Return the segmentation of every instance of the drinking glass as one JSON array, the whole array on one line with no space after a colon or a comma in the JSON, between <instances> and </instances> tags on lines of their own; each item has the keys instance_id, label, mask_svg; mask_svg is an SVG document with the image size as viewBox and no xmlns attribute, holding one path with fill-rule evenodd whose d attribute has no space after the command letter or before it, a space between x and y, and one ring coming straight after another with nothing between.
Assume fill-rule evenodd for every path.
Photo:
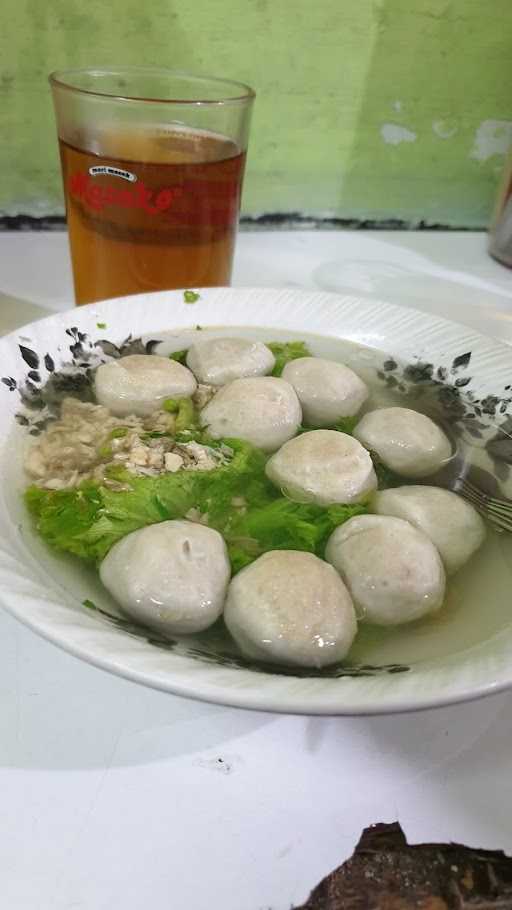
<instances>
[{"instance_id":1,"label":"drinking glass","mask_svg":"<svg viewBox=\"0 0 512 910\"><path fill-rule=\"evenodd\" d=\"M251 113L255 92L245 84L214 78L191 75L155 67L120 67L51 73L50 79L56 115L75 291L77 305L145 291L227 285L230 281Z\"/></svg>"}]
</instances>

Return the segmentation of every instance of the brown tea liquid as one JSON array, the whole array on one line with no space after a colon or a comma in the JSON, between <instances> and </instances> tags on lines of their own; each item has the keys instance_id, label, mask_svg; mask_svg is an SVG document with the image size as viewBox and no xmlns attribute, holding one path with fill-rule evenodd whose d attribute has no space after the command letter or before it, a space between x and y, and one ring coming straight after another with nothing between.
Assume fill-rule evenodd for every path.
<instances>
[{"instance_id":1,"label":"brown tea liquid","mask_svg":"<svg viewBox=\"0 0 512 910\"><path fill-rule=\"evenodd\" d=\"M98 132L78 141L79 148L60 140L60 147L77 304L129 294L175 288L226 285L230 280L245 156L231 140L216 134L180 128L173 129L156 127L114 133Z\"/></svg>"}]
</instances>

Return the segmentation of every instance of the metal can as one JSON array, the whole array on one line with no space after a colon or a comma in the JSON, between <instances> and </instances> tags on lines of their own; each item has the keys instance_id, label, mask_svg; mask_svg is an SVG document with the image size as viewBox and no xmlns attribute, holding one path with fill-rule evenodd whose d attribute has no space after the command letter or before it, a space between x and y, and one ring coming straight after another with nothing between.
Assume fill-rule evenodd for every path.
<instances>
[{"instance_id":1,"label":"metal can","mask_svg":"<svg viewBox=\"0 0 512 910\"><path fill-rule=\"evenodd\" d=\"M489 252L491 256L508 267L512 267L512 150L509 155L498 197L493 219L491 225L489 235Z\"/></svg>"}]
</instances>

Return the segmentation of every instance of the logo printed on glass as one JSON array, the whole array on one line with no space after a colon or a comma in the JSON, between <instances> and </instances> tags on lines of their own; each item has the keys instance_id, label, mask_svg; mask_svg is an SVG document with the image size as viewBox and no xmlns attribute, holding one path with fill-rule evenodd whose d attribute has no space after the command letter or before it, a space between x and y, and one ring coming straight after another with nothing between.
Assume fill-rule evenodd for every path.
<instances>
[{"instance_id":1,"label":"logo printed on glass","mask_svg":"<svg viewBox=\"0 0 512 910\"><path fill-rule=\"evenodd\" d=\"M119 177L130 182L137 182L137 176L131 172L110 166L104 165L100 166L93 166L89 168L89 173L91 176L104 175L104 174Z\"/></svg>"},{"instance_id":2,"label":"logo printed on glass","mask_svg":"<svg viewBox=\"0 0 512 910\"><path fill-rule=\"evenodd\" d=\"M132 173L108 166L96 166L85 172L76 172L68 178L68 189L71 195L96 211L100 211L109 206L118 206L123 208L140 209L151 215L157 215L169 209L176 197L182 196L183 190L181 186L167 187L154 191L149 188ZM91 177L103 174L108 176L129 174L130 182L138 181L133 188L96 183Z\"/></svg>"}]
</instances>

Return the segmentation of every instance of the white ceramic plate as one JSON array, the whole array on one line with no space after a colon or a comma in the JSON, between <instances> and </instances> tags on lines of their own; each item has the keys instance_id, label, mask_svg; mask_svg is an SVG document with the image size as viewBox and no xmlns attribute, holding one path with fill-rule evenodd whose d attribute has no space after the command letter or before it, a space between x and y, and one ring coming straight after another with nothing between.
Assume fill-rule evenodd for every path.
<instances>
[{"instance_id":1,"label":"white ceramic plate","mask_svg":"<svg viewBox=\"0 0 512 910\"><path fill-rule=\"evenodd\" d=\"M405 378L420 387L431 372L450 415L457 417L460 396L470 392L480 408L479 464L492 472L498 463L488 455L489 425L506 421L510 406L508 386L512 380L512 353L507 347L456 324L393 305L330 294L285 289L203 289L196 304L185 304L182 292L165 292L108 301L51 316L0 340L0 403L2 495L0 518L0 603L29 627L80 658L142 684L190 697L251 709L312 714L369 714L420 709L482 696L512 684L512 612L509 607L512 555L506 535L493 537L485 553L453 580L451 600L440 621L401 628L374 640L368 634L355 653L353 664L339 675L281 675L247 665L198 641L165 648L119 622L82 606L86 598L114 616L115 608L91 572L74 560L51 553L34 533L20 496L24 484L19 455L26 433L13 419L20 406L18 388L26 379L29 367L20 354L20 344L39 355L41 382L46 380L45 354L49 354L57 365L70 358L69 347L84 333L84 345L104 337L119 345L128 335L165 341L169 350L185 346L178 335L199 325L204 328L243 327L246 334L268 340L308 338L315 352L336 355L342 339L374 349L373 355L366 350L358 367L369 370L382 369L383 390L405 380L403 367L389 363L390 356L413 366ZM506 455L497 472L507 490L509 466ZM474 406L468 402L461 410L467 415Z\"/></svg>"}]
</instances>

